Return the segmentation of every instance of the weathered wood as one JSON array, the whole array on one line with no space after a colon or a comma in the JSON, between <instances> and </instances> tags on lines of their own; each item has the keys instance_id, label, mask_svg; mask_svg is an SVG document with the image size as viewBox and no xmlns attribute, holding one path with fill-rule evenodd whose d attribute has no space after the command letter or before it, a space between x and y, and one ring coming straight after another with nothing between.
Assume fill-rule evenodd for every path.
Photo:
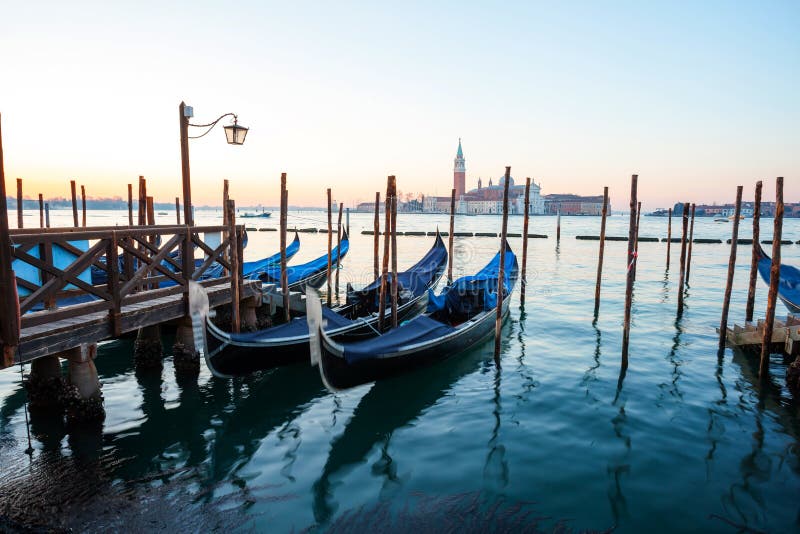
<instances>
[{"instance_id":1,"label":"weathered wood","mask_svg":"<svg viewBox=\"0 0 800 534\"><path fill-rule=\"evenodd\" d=\"M138 201L138 217L137 224L143 227L146 223L146 181L143 176L139 176Z\"/></svg>"},{"instance_id":2,"label":"weathered wood","mask_svg":"<svg viewBox=\"0 0 800 534\"><path fill-rule=\"evenodd\" d=\"M601 222L600 239L598 255L598 262L595 292L594 317L597 318L599 310L601 290L602 273L606 227L606 222L608 206L608 188L606 185L604 188L602 212L601 213ZM527 227L525 232L527 234Z\"/></svg>"},{"instance_id":3,"label":"weathered wood","mask_svg":"<svg viewBox=\"0 0 800 534\"><path fill-rule=\"evenodd\" d=\"M231 322L232 332L237 333L240 331L240 283L241 271L239 263L238 244L237 231L235 221L236 217L235 208L235 202L229 198L226 202L226 207L229 227L228 234L230 245L231 277L230 287L231 293Z\"/></svg>"},{"instance_id":4,"label":"weathered wood","mask_svg":"<svg viewBox=\"0 0 800 534\"><path fill-rule=\"evenodd\" d=\"M280 240L281 258L280 262L281 276L281 288L283 299L284 319L287 323L290 319L289 296L286 251L287 212L288 210L288 193L286 183L286 173L282 173L280 181L281 185L280 233Z\"/></svg>"},{"instance_id":5,"label":"weathered wood","mask_svg":"<svg viewBox=\"0 0 800 534\"><path fill-rule=\"evenodd\" d=\"M82 226L85 227L87 226L87 212L86 197L85 186L81 184L81 192L82 214Z\"/></svg>"},{"instance_id":6,"label":"weathered wood","mask_svg":"<svg viewBox=\"0 0 800 534\"><path fill-rule=\"evenodd\" d=\"M180 212L180 205L179 197L175 197L175 203L176 221L176 225L180 225L181 221Z\"/></svg>"},{"instance_id":7,"label":"weathered wood","mask_svg":"<svg viewBox=\"0 0 800 534\"><path fill-rule=\"evenodd\" d=\"M508 203L510 176L511 167L506 165L505 173L502 212L502 218L500 250L500 258L497 287L496 292L496 314L495 329L494 358L498 368L500 364L501 334L503 315L503 310L505 278L505 267L507 227L508 217Z\"/></svg>"},{"instance_id":8,"label":"weathered wood","mask_svg":"<svg viewBox=\"0 0 800 534\"><path fill-rule=\"evenodd\" d=\"M339 208L337 226L337 260L335 278L335 289L336 299L338 303L339 297L339 275L341 267L341 259L340 246L341 248L342 226L343 203L339 203Z\"/></svg>"},{"instance_id":9,"label":"weathered wood","mask_svg":"<svg viewBox=\"0 0 800 534\"><path fill-rule=\"evenodd\" d=\"M682 213L682 230L681 243L680 266L677 306L677 314L680 318L683 312L684 300L685 269L687 246L688 220L689 208L689 203L684 203Z\"/></svg>"},{"instance_id":10,"label":"weathered wood","mask_svg":"<svg viewBox=\"0 0 800 534\"><path fill-rule=\"evenodd\" d=\"M734 217L732 232L732 239L729 259L725 292L720 323L720 334L718 346L719 353L723 353L725 346L725 332L727 328L727 322L734 276L737 248L737 244L743 186L737 186Z\"/></svg>"},{"instance_id":11,"label":"weathered wood","mask_svg":"<svg viewBox=\"0 0 800 534\"><path fill-rule=\"evenodd\" d=\"M627 256L627 265L626 286L624 310L623 333L621 363L621 368L624 373L628 366L629 338L630 334L631 312L633 288L634 284L633 269L636 259L634 252L634 245L636 228L637 206L638 204L637 197L638 175L633 174L631 178L631 185L629 223L629 230Z\"/></svg>"},{"instance_id":12,"label":"weathered wood","mask_svg":"<svg viewBox=\"0 0 800 534\"><path fill-rule=\"evenodd\" d=\"M380 192L375 192L375 205L374 220L373 224L374 228L373 235L374 235L373 242L374 253L373 258L373 263L374 279L377 280L380 274L379 265L379 252L380 230Z\"/></svg>"},{"instance_id":13,"label":"weathered wood","mask_svg":"<svg viewBox=\"0 0 800 534\"><path fill-rule=\"evenodd\" d=\"M391 202L390 198L391 192L391 176L387 180L387 186L385 202L384 241L382 263L380 284L379 297L379 330L383 332L384 326L384 318L386 307L387 283L389 264L390 242L389 236L391 225Z\"/></svg>"},{"instance_id":14,"label":"weathered wood","mask_svg":"<svg viewBox=\"0 0 800 534\"><path fill-rule=\"evenodd\" d=\"M44 205L44 201L42 193L38 194L39 212L40 228L44 228L45 226Z\"/></svg>"},{"instance_id":15,"label":"weathered wood","mask_svg":"<svg viewBox=\"0 0 800 534\"><path fill-rule=\"evenodd\" d=\"M557 231L556 235L557 243L560 241L561 229L561 220L560 207L557 212Z\"/></svg>"},{"instance_id":16,"label":"weathered wood","mask_svg":"<svg viewBox=\"0 0 800 534\"><path fill-rule=\"evenodd\" d=\"M772 336L774 318L780 275L782 226L784 211L783 188L783 177L777 177L776 182L776 193L772 253L770 273L770 280L765 321L764 336L764 342L762 346L760 359L759 376L763 379L767 379L769 368L769 358L771 351L768 341Z\"/></svg>"},{"instance_id":17,"label":"weathered wood","mask_svg":"<svg viewBox=\"0 0 800 534\"><path fill-rule=\"evenodd\" d=\"M761 209L762 181L758 180L756 184L755 189L755 193L753 217L753 228L751 258L751 264L749 278L748 294L746 308L745 321L752 321L753 317L756 287L758 275L758 262L760 255L759 239L760 235L760 217Z\"/></svg>"},{"instance_id":18,"label":"weathered wood","mask_svg":"<svg viewBox=\"0 0 800 534\"><path fill-rule=\"evenodd\" d=\"M127 184L128 190L128 225L133 227L133 197L132 184Z\"/></svg>"},{"instance_id":19,"label":"weathered wood","mask_svg":"<svg viewBox=\"0 0 800 534\"><path fill-rule=\"evenodd\" d=\"M112 231L106 252L107 278L107 291L111 296L112 305L109 311L109 319L112 335L117 336L121 335L121 326L120 322L121 308L121 298L120 293L115 289L119 286L118 257L118 245L116 232Z\"/></svg>"},{"instance_id":20,"label":"weathered wood","mask_svg":"<svg viewBox=\"0 0 800 534\"><path fill-rule=\"evenodd\" d=\"M76 184L75 180L70 180L71 196L73 216L73 226L78 228L79 224L76 191Z\"/></svg>"},{"instance_id":21,"label":"weathered wood","mask_svg":"<svg viewBox=\"0 0 800 534\"><path fill-rule=\"evenodd\" d=\"M327 279L327 303L328 307L332 307L332 205L332 195L331 190L329 187L327 191L327 269L326 273Z\"/></svg>"},{"instance_id":22,"label":"weathered wood","mask_svg":"<svg viewBox=\"0 0 800 534\"><path fill-rule=\"evenodd\" d=\"M637 203L637 209L636 228L634 238L634 253L636 260L633 264L633 276L635 281L637 271L638 261L638 255L639 233L640 223L641 207L641 203L639 200Z\"/></svg>"},{"instance_id":23,"label":"weathered wood","mask_svg":"<svg viewBox=\"0 0 800 534\"><path fill-rule=\"evenodd\" d=\"M671 226L672 212L672 208L668 208L668 231L666 240L667 244L666 259L666 269L669 270L670 264L670 254L672 238L671 237Z\"/></svg>"},{"instance_id":24,"label":"weathered wood","mask_svg":"<svg viewBox=\"0 0 800 534\"><path fill-rule=\"evenodd\" d=\"M191 185L189 157L189 142L188 135L189 119L185 113L185 103L182 101L179 106L180 143L181 149L181 164L182 184L184 208L184 220L186 225L190 226L194 226L192 210Z\"/></svg>"},{"instance_id":25,"label":"weathered wood","mask_svg":"<svg viewBox=\"0 0 800 534\"><path fill-rule=\"evenodd\" d=\"M17 228L24 228L24 223L23 216L24 218L23 209L24 202L23 197L23 182L22 178L17 178L16 181L17 207ZM1 200L4 202L6 201L5 197Z\"/></svg>"},{"instance_id":26,"label":"weathered wood","mask_svg":"<svg viewBox=\"0 0 800 534\"><path fill-rule=\"evenodd\" d=\"M450 216L449 221L448 244L448 264L447 279L449 284L453 281L452 270L454 259L454 248L453 250L454 238L453 234L454 232L455 200L456 194L456 190L454 187L451 191Z\"/></svg>"},{"instance_id":27,"label":"weathered wood","mask_svg":"<svg viewBox=\"0 0 800 534\"><path fill-rule=\"evenodd\" d=\"M0 322L0 336L3 346L3 356L1 362L6 365L13 358L16 347L19 343L19 317L16 312L17 299L15 281L15 277L11 267L12 261L11 255L12 247L9 231L8 214L4 167L4 156L3 152L1 114L0 117L0 249L0 311L4 317Z\"/></svg>"},{"instance_id":28,"label":"weathered wood","mask_svg":"<svg viewBox=\"0 0 800 534\"><path fill-rule=\"evenodd\" d=\"M530 188L531 181L530 177L526 177L526 182L524 198L524 210L523 229L522 236L523 240L522 251L522 268L520 290L520 305L524 308L527 283L527 256L528 240L529 218Z\"/></svg>"},{"instance_id":29,"label":"weathered wood","mask_svg":"<svg viewBox=\"0 0 800 534\"><path fill-rule=\"evenodd\" d=\"M45 203L45 226L46 228L50 228L50 222L49 207L49 203Z\"/></svg>"},{"instance_id":30,"label":"weathered wood","mask_svg":"<svg viewBox=\"0 0 800 534\"><path fill-rule=\"evenodd\" d=\"M392 325L395 329L398 324L398 293L399 285L397 277L398 270L397 267L397 243L396 239L397 235L396 225L397 215L397 193L396 180L395 176L390 176L392 190L391 199L391 283L391 309Z\"/></svg>"},{"instance_id":31,"label":"weathered wood","mask_svg":"<svg viewBox=\"0 0 800 534\"><path fill-rule=\"evenodd\" d=\"M689 233L686 266L686 284L689 285L692 256L692 251L694 239L693 236L693 232L695 217L695 210L696 206L694 202L691 205L691 216Z\"/></svg>"}]
</instances>

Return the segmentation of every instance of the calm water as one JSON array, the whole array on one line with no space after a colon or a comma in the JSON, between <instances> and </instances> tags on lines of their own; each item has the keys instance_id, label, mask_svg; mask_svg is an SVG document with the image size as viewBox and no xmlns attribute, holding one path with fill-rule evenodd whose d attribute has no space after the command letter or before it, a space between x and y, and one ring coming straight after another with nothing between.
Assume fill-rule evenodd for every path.
<instances>
[{"instance_id":1,"label":"calm water","mask_svg":"<svg viewBox=\"0 0 800 534\"><path fill-rule=\"evenodd\" d=\"M618 383L627 243L607 242L600 320L591 323L598 242L576 241L575 234L598 234L600 219L563 217L561 247L555 246L555 217L535 217L530 230L552 238L529 240L529 289L523 313L516 290L510 319L503 330L501 367L493 364L491 343L423 371L335 395L324 391L316 370L302 365L235 380L214 379L204 368L197 383L177 381L169 353L162 372L137 374L132 365L131 340L103 343L97 361L108 415L102 429L67 432L59 420L33 419L33 457L25 456L26 429L19 369L0 371L0 509L35 509L43 520L92 531L107 528L196 530L229 526L281 532L312 527L368 530L370 520L405 530L435 526L479 530L521 518L549 531L561 523L573 529L736 531L738 526L780 532L800 530L800 465L798 404L784 387L785 362L774 355L769 385L759 385L755 358L730 349L718 360L714 328L719 321L729 246L695 244L684 318L676 320L679 245L672 246L672 270L665 271L665 243L641 243L633 313L630 366L623 382ZM340 282L364 283L372 274L372 237L359 234L373 225L370 213L351 215L352 245ZM455 238L456 272L468 273L483 265L499 247L497 238ZM750 247L741 246L730 321L743 322ZM432 237L402 237L397 239L401 268L414 262L430 247ZM400 215L397 230L447 229L446 216ZM246 258L256 258L277 251L276 232L251 232ZM457 231L499 231L499 217L457 217ZM301 234L302 246L295 263L319 256L326 248L326 235ZM697 219L694 236L730 238L731 224ZM324 228L323 213L291 213L289 226ZM641 236L666 236L666 219L642 217ZM627 235L627 216L610 217L608 235ZM123 213L93 213L93 224L124 222ZM783 247L784 262L800 265L800 244ZM784 236L800 240L800 220L785 221ZM759 279L757 313L762 317L766 306L766 286ZM219 221L209 212L197 212L199 224ZM771 236L772 220L763 219L762 236ZM514 216L509 231L521 231L522 219ZM750 237L750 220L743 222L740 237ZM70 220L69 212L53 212L54 220ZM511 239L512 248L521 254L521 239ZM251 223L275 227L276 219ZM166 353L173 343L165 335Z\"/></svg>"}]
</instances>

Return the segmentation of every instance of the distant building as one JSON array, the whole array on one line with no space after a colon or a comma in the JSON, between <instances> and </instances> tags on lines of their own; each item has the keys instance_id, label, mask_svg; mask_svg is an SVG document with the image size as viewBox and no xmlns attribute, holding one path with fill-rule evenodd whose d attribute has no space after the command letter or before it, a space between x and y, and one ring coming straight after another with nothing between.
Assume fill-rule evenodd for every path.
<instances>
[{"instance_id":1,"label":"distant building","mask_svg":"<svg viewBox=\"0 0 800 534\"><path fill-rule=\"evenodd\" d=\"M583 196L571 194L552 194L544 196L544 214L555 215L559 213L563 215L602 215L603 196Z\"/></svg>"},{"instance_id":2,"label":"distant building","mask_svg":"<svg viewBox=\"0 0 800 534\"><path fill-rule=\"evenodd\" d=\"M459 138L459 142L456 157L454 160L454 183L453 187L456 191L456 198L458 198L465 193L465 157L464 159L461 143L461 138Z\"/></svg>"}]
</instances>

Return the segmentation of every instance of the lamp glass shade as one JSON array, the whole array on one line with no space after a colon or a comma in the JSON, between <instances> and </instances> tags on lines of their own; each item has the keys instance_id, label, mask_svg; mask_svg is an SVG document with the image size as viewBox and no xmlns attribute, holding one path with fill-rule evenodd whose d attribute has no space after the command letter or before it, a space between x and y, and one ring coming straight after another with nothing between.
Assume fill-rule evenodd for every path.
<instances>
[{"instance_id":1,"label":"lamp glass shade","mask_svg":"<svg viewBox=\"0 0 800 534\"><path fill-rule=\"evenodd\" d=\"M249 128L236 124L224 126L226 138L228 144L239 145L243 144Z\"/></svg>"}]
</instances>

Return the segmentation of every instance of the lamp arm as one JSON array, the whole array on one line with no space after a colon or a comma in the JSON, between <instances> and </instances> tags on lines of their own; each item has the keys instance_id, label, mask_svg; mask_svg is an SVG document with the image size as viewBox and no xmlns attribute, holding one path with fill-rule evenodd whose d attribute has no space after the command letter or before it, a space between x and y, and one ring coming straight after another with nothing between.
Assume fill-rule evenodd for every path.
<instances>
[{"instance_id":1,"label":"lamp arm","mask_svg":"<svg viewBox=\"0 0 800 534\"><path fill-rule=\"evenodd\" d=\"M188 136L189 139L195 139L203 137L209 133L219 121L226 117L232 116L235 122L238 118L236 114L232 113L225 113L210 123L206 124L189 124L189 126L201 128L208 128L205 132L197 136Z\"/></svg>"}]
</instances>

